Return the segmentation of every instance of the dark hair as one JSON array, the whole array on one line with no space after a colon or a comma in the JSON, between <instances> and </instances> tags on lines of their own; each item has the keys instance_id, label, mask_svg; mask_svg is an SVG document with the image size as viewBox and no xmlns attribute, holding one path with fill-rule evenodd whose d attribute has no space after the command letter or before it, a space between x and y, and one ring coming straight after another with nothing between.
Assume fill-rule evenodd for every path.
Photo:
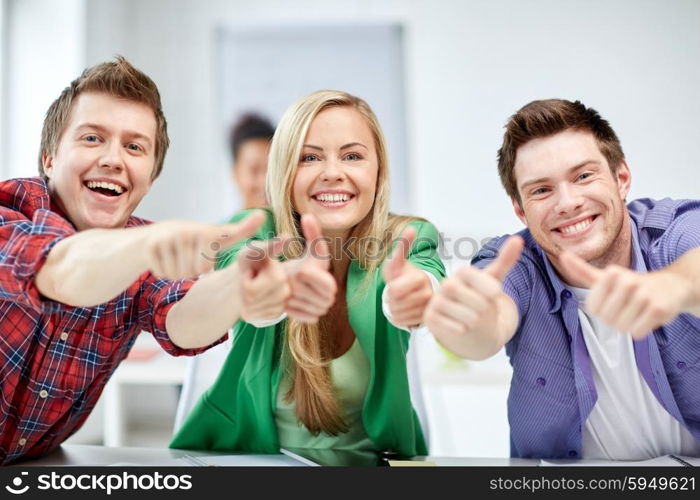
<instances>
[{"instance_id":1,"label":"dark hair","mask_svg":"<svg viewBox=\"0 0 700 500\"><path fill-rule=\"evenodd\" d=\"M39 173L45 181L47 178L43 168L43 153L54 154L71 115L73 104L80 94L87 92L101 92L112 96L147 105L153 110L156 119L155 162L152 178L156 178L162 170L165 155L169 145L166 121L163 112L159 93L156 85L148 76L133 66L123 56L116 56L115 61L102 63L88 68L66 88L61 93L48 109L43 125L38 162Z\"/></svg>"},{"instance_id":2,"label":"dark hair","mask_svg":"<svg viewBox=\"0 0 700 500\"><path fill-rule=\"evenodd\" d=\"M241 144L248 140L257 139L271 140L274 134L275 129L269 121L258 114L252 113L246 113L240 117L236 123L231 128L229 135L229 146L234 162L237 157Z\"/></svg>"},{"instance_id":3,"label":"dark hair","mask_svg":"<svg viewBox=\"0 0 700 500\"><path fill-rule=\"evenodd\" d=\"M521 204L521 200L517 187L514 170L518 149L533 139L548 137L570 129L590 132L594 137L601 152L608 162L611 172L615 175L619 166L624 159L624 154L618 138L611 126L594 108L588 108L579 101L572 102L560 99L550 99L530 102L515 113L507 122L502 145L498 152L498 171L503 186L509 196Z\"/></svg>"}]
</instances>

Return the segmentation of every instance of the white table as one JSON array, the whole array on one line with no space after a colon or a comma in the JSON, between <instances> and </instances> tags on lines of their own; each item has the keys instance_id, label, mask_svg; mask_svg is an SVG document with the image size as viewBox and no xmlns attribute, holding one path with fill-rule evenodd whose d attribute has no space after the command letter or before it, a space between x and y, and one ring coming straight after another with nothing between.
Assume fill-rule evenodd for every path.
<instances>
[{"instance_id":1,"label":"white table","mask_svg":"<svg viewBox=\"0 0 700 500\"><path fill-rule=\"evenodd\" d=\"M310 465L303 460L297 460L287 455L235 455L224 453L180 450L163 448L115 447L87 445L64 445L43 458L17 463L20 467L35 466L167 466L210 465L242 466L251 465L262 466L266 465L275 466L287 465L298 466ZM431 457L417 457L416 460L427 460L440 466L539 466L539 460L499 458ZM197 463L198 459L204 463Z\"/></svg>"},{"instance_id":2,"label":"white table","mask_svg":"<svg viewBox=\"0 0 700 500\"><path fill-rule=\"evenodd\" d=\"M240 454L180 450L164 448L112 447L89 445L68 445L64 444L60 448L41 458L17 463L12 465L21 467L36 466L198 466L215 465L238 466L304 466L305 464L286 455L262 455Z\"/></svg>"}]
</instances>

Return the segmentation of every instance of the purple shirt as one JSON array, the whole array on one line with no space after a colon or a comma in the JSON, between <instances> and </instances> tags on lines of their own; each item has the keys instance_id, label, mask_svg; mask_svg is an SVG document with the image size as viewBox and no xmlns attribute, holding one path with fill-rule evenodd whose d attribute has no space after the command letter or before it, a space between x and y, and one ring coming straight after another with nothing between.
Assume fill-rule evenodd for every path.
<instances>
[{"instance_id":1,"label":"purple shirt","mask_svg":"<svg viewBox=\"0 0 700 500\"><path fill-rule=\"evenodd\" d=\"M511 456L529 458L578 458L582 456L582 428L597 400L597 394L592 375L591 364L578 317L579 304L573 292L561 281L545 254L527 229L517 233L525 239L525 247L519 261L504 280L504 291L515 301L520 315L518 329L506 348L513 371L508 403L508 415L511 431ZM638 368L659 403L700 441L700 318L683 313L668 324L654 330L653 334L634 342L635 356ZM641 272L657 270L668 266L689 250L700 247L700 200L638 199L628 205L632 234L632 268ZM473 259L472 264L481 268L493 260L507 236L491 239Z\"/></svg>"}]
</instances>

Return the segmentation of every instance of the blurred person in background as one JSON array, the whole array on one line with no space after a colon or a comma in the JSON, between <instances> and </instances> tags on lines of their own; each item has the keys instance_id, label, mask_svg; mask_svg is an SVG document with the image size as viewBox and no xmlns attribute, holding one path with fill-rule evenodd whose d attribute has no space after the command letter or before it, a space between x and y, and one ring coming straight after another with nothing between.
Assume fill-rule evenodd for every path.
<instances>
[{"instance_id":1,"label":"blurred person in background","mask_svg":"<svg viewBox=\"0 0 700 500\"><path fill-rule=\"evenodd\" d=\"M265 191L265 180L267 172L268 154L270 145L275 129L269 121L257 114L248 113L241 116L230 130L229 139L229 145L232 157L232 172L233 180L242 198L242 209L247 209L259 207L264 207L268 205Z\"/></svg>"}]
</instances>

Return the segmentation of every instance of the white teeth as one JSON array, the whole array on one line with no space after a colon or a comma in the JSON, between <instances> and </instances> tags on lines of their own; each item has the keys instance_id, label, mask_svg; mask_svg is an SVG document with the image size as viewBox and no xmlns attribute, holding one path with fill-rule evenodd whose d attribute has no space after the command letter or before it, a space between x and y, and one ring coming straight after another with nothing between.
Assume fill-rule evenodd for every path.
<instances>
[{"instance_id":1,"label":"white teeth","mask_svg":"<svg viewBox=\"0 0 700 500\"><path fill-rule=\"evenodd\" d=\"M568 226L560 229L562 233L568 234L580 231L586 228L592 223L593 219L589 218L576 224Z\"/></svg>"},{"instance_id":2,"label":"white teeth","mask_svg":"<svg viewBox=\"0 0 700 500\"><path fill-rule=\"evenodd\" d=\"M322 193L315 196L317 200L325 202L343 202L348 201L350 195L343 193L342 194L336 193Z\"/></svg>"},{"instance_id":3,"label":"white teeth","mask_svg":"<svg viewBox=\"0 0 700 500\"><path fill-rule=\"evenodd\" d=\"M112 190L118 194L122 194L123 190L121 186L108 182L100 181L87 181L87 187L92 189L95 188L100 188Z\"/></svg>"}]
</instances>

